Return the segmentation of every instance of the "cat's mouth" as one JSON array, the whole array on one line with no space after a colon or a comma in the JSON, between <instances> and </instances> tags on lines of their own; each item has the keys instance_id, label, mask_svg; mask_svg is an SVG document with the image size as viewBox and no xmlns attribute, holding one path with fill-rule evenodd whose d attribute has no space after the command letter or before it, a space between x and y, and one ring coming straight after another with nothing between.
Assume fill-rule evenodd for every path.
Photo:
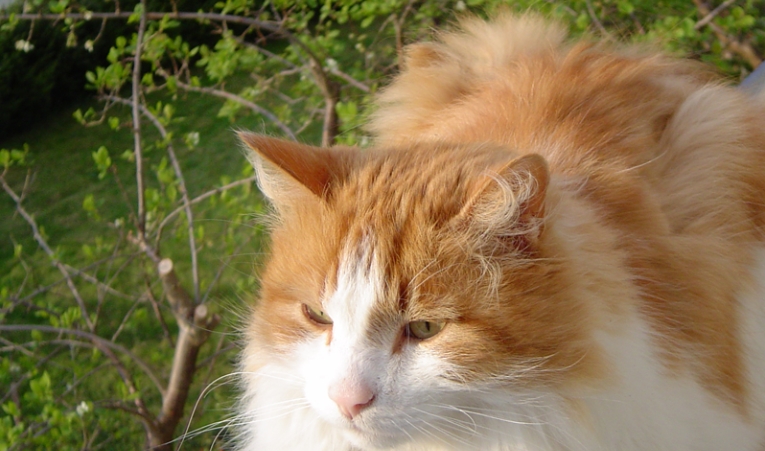
<instances>
[{"instance_id":1,"label":"cat's mouth","mask_svg":"<svg viewBox=\"0 0 765 451\"><path fill-rule=\"evenodd\" d=\"M390 431L386 431L382 428L371 426L367 422L352 421L346 424L343 431L346 438L354 446L361 449L386 449L390 448L391 443L396 443L400 441L399 435Z\"/></svg>"}]
</instances>

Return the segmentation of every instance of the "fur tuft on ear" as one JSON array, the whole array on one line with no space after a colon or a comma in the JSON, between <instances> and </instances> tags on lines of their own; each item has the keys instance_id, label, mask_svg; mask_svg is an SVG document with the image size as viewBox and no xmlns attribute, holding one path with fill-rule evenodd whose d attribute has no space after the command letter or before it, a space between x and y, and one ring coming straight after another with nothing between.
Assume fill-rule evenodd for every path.
<instances>
[{"instance_id":1,"label":"fur tuft on ear","mask_svg":"<svg viewBox=\"0 0 765 451\"><path fill-rule=\"evenodd\" d=\"M470 191L468 199L459 216L469 223L470 227L485 238L495 238L511 241L513 247L519 250L526 250L536 242L542 231L545 213L545 200L550 178L546 160L538 154L530 154L518 158L491 171L476 182Z\"/></svg>"},{"instance_id":2,"label":"fur tuft on ear","mask_svg":"<svg viewBox=\"0 0 765 451\"><path fill-rule=\"evenodd\" d=\"M311 146L246 132L239 132L238 137L253 151L248 153L248 158L256 170L260 189L278 209L290 204L297 198L311 196L321 199L325 199L330 196L333 183L345 177L348 171L348 163L353 150L348 148L324 148Z\"/></svg>"}]
</instances>

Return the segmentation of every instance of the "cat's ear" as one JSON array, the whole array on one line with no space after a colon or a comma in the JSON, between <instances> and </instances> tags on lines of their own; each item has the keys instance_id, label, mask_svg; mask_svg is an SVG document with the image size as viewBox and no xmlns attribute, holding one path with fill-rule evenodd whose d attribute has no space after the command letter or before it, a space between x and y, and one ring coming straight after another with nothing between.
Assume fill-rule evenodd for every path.
<instances>
[{"instance_id":1,"label":"cat's ear","mask_svg":"<svg viewBox=\"0 0 765 451\"><path fill-rule=\"evenodd\" d=\"M476 181L469 192L466 203L459 216L470 224L471 228L478 229L481 235L511 240L519 247L526 247L536 241L542 231L545 213L545 201L550 178L547 162L541 155L530 154L518 158L492 169L485 175Z\"/></svg>"},{"instance_id":2,"label":"cat's ear","mask_svg":"<svg viewBox=\"0 0 765 451\"><path fill-rule=\"evenodd\" d=\"M291 202L297 197L313 196L324 200L329 196L333 183L342 178L347 170L347 164L349 149L334 149L316 147L247 132L238 132L239 137L252 151L248 157L256 170L261 191L278 207Z\"/></svg>"}]
</instances>

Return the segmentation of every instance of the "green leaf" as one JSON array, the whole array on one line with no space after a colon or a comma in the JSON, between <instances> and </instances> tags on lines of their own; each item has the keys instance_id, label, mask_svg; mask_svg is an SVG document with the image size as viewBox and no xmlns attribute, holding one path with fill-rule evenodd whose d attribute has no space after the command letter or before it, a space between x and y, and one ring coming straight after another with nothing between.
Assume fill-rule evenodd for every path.
<instances>
[{"instance_id":1,"label":"green leaf","mask_svg":"<svg viewBox=\"0 0 765 451\"><path fill-rule=\"evenodd\" d=\"M168 184L165 191L168 198L171 202L175 202L177 198L177 189L175 185L176 184Z\"/></svg>"},{"instance_id":2,"label":"green leaf","mask_svg":"<svg viewBox=\"0 0 765 451\"><path fill-rule=\"evenodd\" d=\"M111 166L112 162L107 149L105 146L100 146L96 152L92 152L92 156L96 164L99 171L99 179L103 179Z\"/></svg>"},{"instance_id":3,"label":"green leaf","mask_svg":"<svg viewBox=\"0 0 765 451\"><path fill-rule=\"evenodd\" d=\"M51 388L51 383L50 376L46 370L41 377L30 380L30 388L35 397L40 400L45 401L53 400L53 396Z\"/></svg>"},{"instance_id":4,"label":"green leaf","mask_svg":"<svg viewBox=\"0 0 765 451\"><path fill-rule=\"evenodd\" d=\"M175 93L177 90L177 82L175 76L171 76L166 79L167 88L171 93Z\"/></svg>"},{"instance_id":5,"label":"green leaf","mask_svg":"<svg viewBox=\"0 0 765 451\"><path fill-rule=\"evenodd\" d=\"M10 153L7 149L3 149L1 150L0 151L0 165L7 169L11 164Z\"/></svg>"},{"instance_id":6,"label":"green leaf","mask_svg":"<svg viewBox=\"0 0 765 451\"><path fill-rule=\"evenodd\" d=\"M82 113L83 112L79 109L77 109L73 114L74 119L78 122L82 124L86 123Z\"/></svg>"},{"instance_id":7,"label":"green leaf","mask_svg":"<svg viewBox=\"0 0 765 451\"><path fill-rule=\"evenodd\" d=\"M87 194L84 199L82 206L84 210L88 213L93 215L97 214L97 211L94 199L94 195L92 194Z\"/></svg>"},{"instance_id":8,"label":"green leaf","mask_svg":"<svg viewBox=\"0 0 765 451\"><path fill-rule=\"evenodd\" d=\"M21 151L16 149L12 149L14 150L11 150L11 160L19 164L23 165L25 162L26 152Z\"/></svg>"},{"instance_id":9,"label":"green leaf","mask_svg":"<svg viewBox=\"0 0 765 451\"><path fill-rule=\"evenodd\" d=\"M164 107L162 112L165 119L168 121L172 118L175 112L175 107L171 104L166 104Z\"/></svg>"},{"instance_id":10,"label":"green leaf","mask_svg":"<svg viewBox=\"0 0 765 451\"><path fill-rule=\"evenodd\" d=\"M141 80L141 83L146 86L152 86L154 85L154 81L153 74L149 73L145 73L147 74L144 74Z\"/></svg>"},{"instance_id":11,"label":"green leaf","mask_svg":"<svg viewBox=\"0 0 765 451\"><path fill-rule=\"evenodd\" d=\"M119 125L120 123L119 118L115 117L110 117L108 120L109 125L111 129L116 131L119 129Z\"/></svg>"},{"instance_id":12,"label":"green leaf","mask_svg":"<svg viewBox=\"0 0 765 451\"><path fill-rule=\"evenodd\" d=\"M590 19L588 15L584 13L582 13L577 17L576 22L576 27L581 30L585 30L589 25L590 23Z\"/></svg>"},{"instance_id":13,"label":"green leaf","mask_svg":"<svg viewBox=\"0 0 765 451\"><path fill-rule=\"evenodd\" d=\"M184 135L184 141L187 147L191 149L195 148L199 143L200 139L200 135L198 131L194 131L188 133Z\"/></svg>"},{"instance_id":14,"label":"green leaf","mask_svg":"<svg viewBox=\"0 0 765 451\"><path fill-rule=\"evenodd\" d=\"M130 24L139 22L142 14L143 12L143 6L141 3L137 3L134 9L134 11L129 17L127 23Z\"/></svg>"},{"instance_id":15,"label":"green leaf","mask_svg":"<svg viewBox=\"0 0 765 451\"><path fill-rule=\"evenodd\" d=\"M370 26L375 19L376 17L372 15L371 15L362 20L362 21L360 25L362 29L367 28Z\"/></svg>"},{"instance_id":16,"label":"green leaf","mask_svg":"<svg viewBox=\"0 0 765 451\"><path fill-rule=\"evenodd\" d=\"M629 15L633 13L635 9L634 5L628 1L618 1L617 6L619 12L625 15Z\"/></svg>"}]
</instances>

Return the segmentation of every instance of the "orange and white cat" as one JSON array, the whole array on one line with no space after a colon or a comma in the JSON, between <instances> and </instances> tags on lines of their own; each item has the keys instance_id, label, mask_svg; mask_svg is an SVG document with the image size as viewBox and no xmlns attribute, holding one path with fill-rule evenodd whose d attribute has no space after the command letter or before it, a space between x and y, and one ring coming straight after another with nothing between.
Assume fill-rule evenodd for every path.
<instances>
[{"instance_id":1,"label":"orange and white cat","mask_svg":"<svg viewBox=\"0 0 765 451\"><path fill-rule=\"evenodd\" d=\"M403 71L381 95L370 128L377 140L373 149L316 148L243 132L264 192L275 208L270 258L263 273L260 296L247 327L242 366L245 397L239 412L241 450L574 451L763 451L765 445L765 111L736 89L724 86L701 65L635 49L566 42L563 30L536 17L504 15L493 21L463 20L460 30L441 34L436 41L409 46Z\"/></svg>"}]
</instances>

